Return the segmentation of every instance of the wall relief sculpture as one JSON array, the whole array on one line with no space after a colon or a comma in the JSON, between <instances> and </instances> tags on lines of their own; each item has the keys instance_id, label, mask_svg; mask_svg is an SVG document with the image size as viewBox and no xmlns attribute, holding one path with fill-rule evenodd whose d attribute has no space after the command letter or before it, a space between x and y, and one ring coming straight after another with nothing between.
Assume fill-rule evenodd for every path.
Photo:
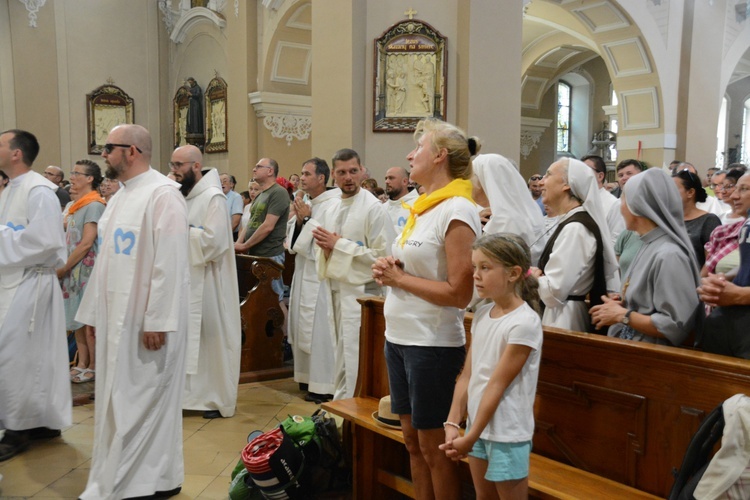
<instances>
[{"instance_id":1,"label":"wall relief sculpture","mask_svg":"<svg viewBox=\"0 0 750 500\"><path fill-rule=\"evenodd\" d=\"M446 76L447 70L446 43L447 39L427 23L414 19L409 19L394 25L375 40L374 103L374 115L373 130L377 132L412 132L419 120L430 117L442 119L446 116Z\"/></svg>"},{"instance_id":2,"label":"wall relief sculpture","mask_svg":"<svg viewBox=\"0 0 750 500\"><path fill-rule=\"evenodd\" d=\"M120 88L115 86L110 79L107 84L100 86L87 96L87 120L88 154L101 154L110 130L120 124L134 124L134 100Z\"/></svg>"},{"instance_id":3,"label":"wall relief sculpture","mask_svg":"<svg viewBox=\"0 0 750 500\"><path fill-rule=\"evenodd\" d=\"M205 136L206 140L205 153L223 152L228 151L227 87L226 81L217 75L216 77L211 80L206 88L205 94L206 124Z\"/></svg>"}]
</instances>

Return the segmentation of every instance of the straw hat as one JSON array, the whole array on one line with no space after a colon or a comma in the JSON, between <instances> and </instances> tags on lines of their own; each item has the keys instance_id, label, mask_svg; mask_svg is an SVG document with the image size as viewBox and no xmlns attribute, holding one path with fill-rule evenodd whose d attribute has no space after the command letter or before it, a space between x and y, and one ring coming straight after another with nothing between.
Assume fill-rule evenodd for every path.
<instances>
[{"instance_id":1,"label":"straw hat","mask_svg":"<svg viewBox=\"0 0 750 500\"><path fill-rule=\"evenodd\" d=\"M372 413L372 418L379 424L387 427L400 430L401 429L401 425L399 416L391 412L391 397L389 395L380 399L378 411Z\"/></svg>"}]
</instances>

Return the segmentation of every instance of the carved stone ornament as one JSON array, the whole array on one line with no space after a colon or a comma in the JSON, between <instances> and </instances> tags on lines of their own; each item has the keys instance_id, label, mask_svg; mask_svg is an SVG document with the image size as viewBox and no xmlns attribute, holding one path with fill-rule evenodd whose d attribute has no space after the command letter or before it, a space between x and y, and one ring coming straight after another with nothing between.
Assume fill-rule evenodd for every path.
<instances>
[{"instance_id":1,"label":"carved stone ornament","mask_svg":"<svg viewBox=\"0 0 750 500\"><path fill-rule=\"evenodd\" d=\"M526 160L533 150L537 147L544 132L549 126L552 120L548 119L540 119L536 118L522 117L521 124L521 135L520 140L521 150L521 154L524 160Z\"/></svg>"},{"instance_id":2,"label":"carved stone ornament","mask_svg":"<svg viewBox=\"0 0 750 500\"><path fill-rule=\"evenodd\" d=\"M36 28L37 26L37 14L40 9L44 6L47 0L19 0L26 8L28 12L29 22L29 26Z\"/></svg>"},{"instance_id":3,"label":"carved stone ornament","mask_svg":"<svg viewBox=\"0 0 750 500\"><path fill-rule=\"evenodd\" d=\"M263 118L263 126L272 133L272 137L286 140L288 147L294 139L305 140L309 138L312 127L311 108L311 97L305 96L264 92L255 92L248 95L258 118Z\"/></svg>"}]
</instances>

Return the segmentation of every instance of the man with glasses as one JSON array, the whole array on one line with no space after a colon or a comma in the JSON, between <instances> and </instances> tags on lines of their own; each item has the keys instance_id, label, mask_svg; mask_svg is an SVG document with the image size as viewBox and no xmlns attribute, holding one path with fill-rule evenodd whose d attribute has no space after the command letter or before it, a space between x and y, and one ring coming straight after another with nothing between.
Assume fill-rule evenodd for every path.
<instances>
[{"instance_id":1,"label":"man with glasses","mask_svg":"<svg viewBox=\"0 0 750 500\"><path fill-rule=\"evenodd\" d=\"M56 185L55 193L59 200L62 209L64 210L66 205L71 201L70 193L63 187L62 183L64 179L64 173L60 167L50 165L45 170L43 174L49 181Z\"/></svg>"},{"instance_id":2,"label":"man with glasses","mask_svg":"<svg viewBox=\"0 0 750 500\"><path fill-rule=\"evenodd\" d=\"M543 215L546 216L546 210L542 202L541 193L542 195L542 188L541 183L543 176L539 174L533 174L529 179L527 184L530 192L534 200L539 206L541 210Z\"/></svg>"},{"instance_id":3,"label":"man with glasses","mask_svg":"<svg viewBox=\"0 0 750 500\"><path fill-rule=\"evenodd\" d=\"M39 144L33 134L20 130L9 130L0 134L0 169L11 179L0 195L0 360L0 427L6 430L0 444L0 461L6 460L25 450L31 440L60 437L60 429L71 424L71 398L63 298L55 270L63 266L67 259L61 212L54 191L56 186L30 168L39 151Z\"/></svg>"},{"instance_id":4,"label":"man with glasses","mask_svg":"<svg viewBox=\"0 0 750 500\"><path fill-rule=\"evenodd\" d=\"M190 319L188 331L184 409L203 411L203 418L233 417L235 411L240 367L241 331L239 306L237 302L238 288L232 235L225 198L216 168L203 170L202 155L199 149L191 144L176 149L172 154L170 167L187 202L190 246Z\"/></svg>"},{"instance_id":5,"label":"man with glasses","mask_svg":"<svg viewBox=\"0 0 750 500\"><path fill-rule=\"evenodd\" d=\"M229 212L230 219L234 242L237 240L239 230L239 226L243 211L244 206L241 195L234 191L236 183L234 176L224 173L220 175L222 190L226 197L226 201Z\"/></svg>"},{"instance_id":6,"label":"man with glasses","mask_svg":"<svg viewBox=\"0 0 750 500\"><path fill-rule=\"evenodd\" d=\"M288 192L276 182L279 167L275 160L268 158L261 158L253 169L253 178L261 186L261 192L256 198L252 205L250 219L245 230L244 241L235 243L235 252L269 258L280 264L284 264L285 256L284 241L286 237L286 225L289 217L290 201ZM272 281L272 287L279 297L279 302L283 302L284 288L282 277ZM282 306L282 310L286 313L286 308Z\"/></svg>"},{"instance_id":7,"label":"man with glasses","mask_svg":"<svg viewBox=\"0 0 750 500\"><path fill-rule=\"evenodd\" d=\"M178 494L185 476L182 446L182 407L185 378L185 354L187 339L189 292L188 226L186 202L174 182L150 167L152 144L150 133L140 125L120 125L110 131L102 154L109 169L124 184L117 196L111 199L99 223L100 252L75 320L97 328L97 370L94 447L88 483L80 499L143 497L169 497Z\"/></svg>"}]
</instances>

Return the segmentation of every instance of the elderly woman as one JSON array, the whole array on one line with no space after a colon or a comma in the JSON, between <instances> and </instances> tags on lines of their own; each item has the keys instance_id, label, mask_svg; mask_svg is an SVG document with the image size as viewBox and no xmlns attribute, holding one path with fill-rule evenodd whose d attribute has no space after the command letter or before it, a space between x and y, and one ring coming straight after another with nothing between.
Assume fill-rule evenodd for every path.
<instances>
[{"instance_id":1,"label":"elderly woman","mask_svg":"<svg viewBox=\"0 0 750 500\"><path fill-rule=\"evenodd\" d=\"M721 224L720 218L716 215L697 208L696 203L704 203L707 199L707 194L698 176L686 168L678 171L672 176L681 199L683 209L684 223L694 251L699 269L704 265L706 259L705 246L709 241L712 231Z\"/></svg>"},{"instance_id":2,"label":"elderly woman","mask_svg":"<svg viewBox=\"0 0 750 500\"><path fill-rule=\"evenodd\" d=\"M598 186L593 170L579 160L564 158L550 165L542 181L542 198L550 216L558 217L556 229L547 242L539 261L539 266L531 271L539 280L539 292L545 307L542 324L583 332L592 330L586 300L588 294L592 306L602 302L600 297L619 288L619 275L605 214L601 208Z\"/></svg>"},{"instance_id":3,"label":"elderly woman","mask_svg":"<svg viewBox=\"0 0 750 500\"><path fill-rule=\"evenodd\" d=\"M438 120L420 121L415 134L417 146L407 157L411 167L411 178L426 190L415 202L400 236L395 240L391 257L379 259L373 266L373 276L379 284L392 287L384 306L386 344L385 349L393 413L399 415L405 441L410 457L411 473L417 498L460 498L460 480L457 468L438 447L446 440L443 425L451 407L454 384L465 359L464 309L471 299L473 290L471 247L482 226L472 196L472 157L478 150L478 142L454 126Z\"/></svg>"},{"instance_id":4,"label":"elderly woman","mask_svg":"<svg viewBox=\"0 0 750 500\"><path fill-rule=\"evenodd\" d=\"M71 172L71 194L73 201L68 205L64 222L66 227L66 240L69 257L65 265L56 272L61 281L66 317L66 330L75 332L78 351L78 363L71 371L71 382L78 383L93 381L95 377L95 342L94 333L84 325L75 321L75 317L95 261L98 250L97 235L97 224L105 208L105 202L97 190L103 179L99 166L91 160L85 159L77 162Z\"/></svg>"},{"instance_id":5,"label":"elderly woman","mask_svg":"<svg viewBox=\"0 0 750 500\"><path fill-rule=\"evenodd\" d=\"M729 274L737 268L740 262L739 251L739 234L747 216L747 212L742 203L734 203L732 197L734 193L737 181L745 174L741 169L733 169L727 173L721 185L717 186L717 191L722 191L723 199L730 203L732 209L723 220L724 224L714 229L711 234L709 242L705 244L706 260L701 270L701 276L706 277L711 273L720 273Z\"/></svg>"},{"instance_id":6,"label":"elderly woman","mask_svg":"<svg viewBox=\"0 0 750 500\"><path fill-rule=\"evenodd\" d=\"M473 199L480 205L491 208L491 217L484 227L484 233L489 234L501 232L508 232L520 235L531 249L532 264L536 264L543 248L538 248L533 246L540 238L544 230L544 218L519 172L507 158L497 154L482 154L473 159L474 179Z\"/></svg>"},{"instance_id":7,"label":"elderly woman","mask_svg":"<svg viewBox=\"0 0 750 500\"><path fill-rule=\"evenodd\" d=\"M650 169L632 178L624 188L621 209L627 228L638 233L643 243L628 272L624 276L621 300L604 298L604 303L592 309L592 320L598 327L609 326L608 336L659 344L679 346L684 342L693 328L699 311L699 300L695 290L699 283L699 275L695 260L693 248L684 225L681 199L675 185L666 173L658 169Z\"/></svg>"}]
</instances>

